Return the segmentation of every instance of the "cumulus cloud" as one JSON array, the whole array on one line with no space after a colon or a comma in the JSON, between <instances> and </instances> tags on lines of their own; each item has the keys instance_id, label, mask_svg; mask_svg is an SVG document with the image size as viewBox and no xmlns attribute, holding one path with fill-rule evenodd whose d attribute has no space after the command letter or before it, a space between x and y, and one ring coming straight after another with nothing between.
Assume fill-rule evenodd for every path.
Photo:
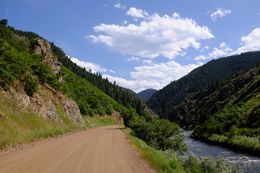
<instances>
[{"instance_id":1,"label":"cumulus cloud","mask_svg":"<svg viewBox=\"0 0 260 173\"><path fill-rule=\"evenodd\" d=\"M132 8L128 8L130 9L125 13L129 16L131 16L135 18L145 18L145 16L148 16L148 13L145 11L141 9L138 9L134 7L130 7Z\"/></svg>"},{"instance_id":2,"label":"cumulus cloud","mask_svg":"<svg viewBox=\"0 0 260 173\"><path fill-rule=\"evenodd\" d=\"M218 58L223 57L230 54L232 50L231 48L226 45L227 44L223 42L223 43L220 44L218 48L214 48L212 52L208 54L210 58Z\"/></svg>"},{"instance_id":3,"label":"cumulus cloud","mask_svg":"<svg viewBox=\"0 0 260 173\"><path fill-rule=\"evenodd\" d=\"M86 69L88 72L91 69L92 72L100 72L102 73L109 72L113 73L114 72L113 70L109 70L103 67L101 67L101 66L90 62L84 61L82 61L74 57L68 56L71 60L71 61L75 63L79 66Z\"/></svg>"},{"instance_id":4,"label":"cumulus cloud","mask_svg":"<svg viewBox=\"0 0 260 173\"><path fill-rule=\"evenodd\" d=\"M114 6L114 8L123 9L127 8L126 7L124 4L120 3L116 3Z\"/></svg>"},{"instance_id":5,"label":"cumulus cloud","mask_svg":"<svg viewBox=\"0 0 260 173\"><path fill-rule=\"evenodd\" d=\"M197 56L193 59L196 61L203 61L208 59L208 57L204 55L201 55Z\"/></svg>"},{"instance_id":6,"label":"cumulus cloud","mask_svg":"<svg viewBox=\"0 0 260 173\"><path fill-rule=\"evenodd\" d=\"M176 61L168 61L170 62L156 64L140 66L136 67L135 68L133 72L131 72L131 80L129 80L119 77L117 77L109 75L104 75L102 76L107 78L112 82L114 81L121 86L132 89L136 92L138 92L148 88L160 89L168 84L173 81L178 79L187 74L192 70L197 67L201 65L202 65L202 63L183 65L179 65L181 64L174 62Z\"/></svg>"},{"instance_id":7,"label":"cumulus cloud","mask_svg":"<svg viewBox=\"0 0 260 173\"><path fill-rule=\"evenodd\" d=\"M221 18L231 13L231 10L222 8L217 8L216 11L212 12L210 15L211 19L214 21L218 20L217 19L217 18Z\"/></svg>"},{"instance_id":8,"label":"cumulus cloud","mask_svg":"<svg viewBox=\"0 0 260 173\"><path fill-rule=\"evenodd\" d=\"M238 48L238 49L231 53L234 54L238 54L244 52L252 51L256 51L260 50L260 28L256 28L247 35L242 37L241 36L241 40L242 46Z\"/></svg>"},{"instance_id":9,"label":"cumulus cloud","mask_svg":"<svg viewBox=\"0 0 260 173\"><path fill-rule=\"evenodd\" d=\"M206 55L200 55L195 57L194 60L197 61L206 61L204 60L214 59L222 57L229 55L230 55L230 54L233 50L224 42L222 42L218 47L214 48L211 52ZM209 50L209 47L208 48Z\"/></svg>"},{"instance_id":10,"label":"cumulus cloud","mask_svg":"<svg viewBox=\"0 0 260 173\"><path fill-rule=\"evenodd\" d=\"M165 15L161 16L157 13L150 15L146 12L142 10L140 14L135 16L135 17L139 16L140 21L136 24L131 23L126 25L106 24L101 24L93 27L93 28L97 35L89 35L86 37L95 43L101 43L105 45L113 50L117 51L125 55L134 56L142 58L151 59L162 56L172 59L179 55L183 55L185 50L190 47L197 49L200 47L200 41L212 38L214 38L214 36L208 28L208 27L199 25L193 20L189 18L185 18L176 13L171 16Z\"/></svg>"}]
</instances>

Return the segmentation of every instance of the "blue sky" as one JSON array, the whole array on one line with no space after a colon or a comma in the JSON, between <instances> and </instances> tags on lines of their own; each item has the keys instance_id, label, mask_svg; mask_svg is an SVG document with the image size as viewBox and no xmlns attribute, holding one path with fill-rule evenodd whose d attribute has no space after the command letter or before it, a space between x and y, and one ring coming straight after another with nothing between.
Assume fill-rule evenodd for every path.
<instances>
[{"instance_id":1,"label":"blue sky","mask_svg":"<svg viewBox=\"0 0 260 173\"><path fill-rule=\"evenodd\" d=\"M221 57L248 51L260 50L260 0L254 0L202 0L196 1L174 0L105 0L88 1L84 0L0 0L0 18L7 18L10 25L22 30L35 32L62 48L71 59L79 65L100 72L111 81L115 80L120 85L131 89L137 92L147 88L160 89L172 81L178 79L195 68L213 59Z\"/></svg>"}]
</instances>

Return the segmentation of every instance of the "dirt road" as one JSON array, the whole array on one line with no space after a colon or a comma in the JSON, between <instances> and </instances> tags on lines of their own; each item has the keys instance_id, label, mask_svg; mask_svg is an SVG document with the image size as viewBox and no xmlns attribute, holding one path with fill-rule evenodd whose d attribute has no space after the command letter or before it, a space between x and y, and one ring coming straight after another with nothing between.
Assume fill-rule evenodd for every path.
<instances>
[{"instance_id":1,"label":"dirt road","mask_svg":"<svg viewBox=\"0 0 260 173\"><path fill-rule=\"evenodd\" d=\"M63 136L52 140L40 142L35 145L17 151L6 153L0 153L0 173L146 173L153 172L139 156L138 154L128 142L125 133L121 130L121 126L115 125L117 126L108 126L95 128L85 131Z\"/></svg>"}]
</instances>

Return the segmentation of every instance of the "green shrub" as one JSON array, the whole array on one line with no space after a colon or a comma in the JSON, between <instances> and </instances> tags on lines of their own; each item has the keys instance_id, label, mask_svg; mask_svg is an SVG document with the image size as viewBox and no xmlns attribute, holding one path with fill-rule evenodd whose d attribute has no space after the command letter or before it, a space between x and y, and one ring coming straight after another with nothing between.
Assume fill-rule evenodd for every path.
<instances>
[{"instance_id":1,"label":"green shrub","mask_svg":"<svg viewBox=\"0 0 260 173\"><path fill-rule=\"evenodd\" d=\"M167 120L161 119L152 119L151 121L147 121L143 118L145 117L140 117L136 116L130 121L129 126L133 131L136 136L141 139L148 143L150 145L158 149L167 150L172 150L180 152L182 152L186 150L186 146L183 142L183 137L181 134L181 130L179 126L178 125Z\"/></svg>"},{"instance_id":2,"label":"green shrub","mask_svg":"<svg viewBox=\"0 0 260 173\"><path fill-rule=\"evenodd\" d=\"M38 84L36 80L35 80L31 74L27 74L25 77L23 83L24 81L24 86L25 92L26 92L28 96L33 96L34 93L37 92L38 88Z\"/></svg>"},{"instance_id":3,"label":"green shrub","mask_svg":"<svg viewBox=\"0 0 260 173\"><path fill-rule=\"evenodd\" d=\"M183 164L183 166L186 172L189 173L201 173L202 171L201 164L200 166L200 161L194 156L190 155L188 158L184 159Z\"/></svg>"},{"instance_id":4,"label":"green shrub","mask_svg":"<svg viewBox=\"0 0 260 173\"><path fill-rule=\"evenodd\" d=\"M43 83L47 83L51 85L54 89L59 89L60 87L60 85L58 81L56 76L53 73L48 65L41 63L40 64L36 64L32 66L32 69L36 76L37 75L38 77L40 82Z\"/></svg>"}]
</instances>

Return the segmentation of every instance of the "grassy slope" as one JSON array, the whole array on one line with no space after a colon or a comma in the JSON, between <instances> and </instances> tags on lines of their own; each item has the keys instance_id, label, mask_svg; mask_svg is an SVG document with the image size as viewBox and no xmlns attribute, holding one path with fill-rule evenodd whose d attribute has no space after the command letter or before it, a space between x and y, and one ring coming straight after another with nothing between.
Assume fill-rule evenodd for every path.
<instances>
[{"instance_id":1,"label":"grassy slope","mask_svg":"<svg viewBox=\"0 0 260 173\"><path fill-rule=\"evenodd\" d=\"M35 141L44 138L46 138L62 134L72 130L78 126L76 124L60 123L53 121L49 121L36 115L28 110L22 110L18 105L13 99L7 98L2 94L0 94L0 120L1 118L0 125L0 150L11 145L15 145L23 143Z\"/></svg>"},{"instance_id":2,"label":"grassy slope","mask_svg":"<svg viewBox=\"0 0 260 173\"><path fill-rule=\"evenodd\" d=\"M62 71L64 80L65 82L62 88L63 93L64 93L76 101L79 107L82 114L90 116L97 115L95 114L102 115L109 115L114 111L123 112L128 110L122 105L118 103L109 96L92 84L85 79L82 78L76 75L66 68L62 66Z\"/></svg>"}]
</instances>

